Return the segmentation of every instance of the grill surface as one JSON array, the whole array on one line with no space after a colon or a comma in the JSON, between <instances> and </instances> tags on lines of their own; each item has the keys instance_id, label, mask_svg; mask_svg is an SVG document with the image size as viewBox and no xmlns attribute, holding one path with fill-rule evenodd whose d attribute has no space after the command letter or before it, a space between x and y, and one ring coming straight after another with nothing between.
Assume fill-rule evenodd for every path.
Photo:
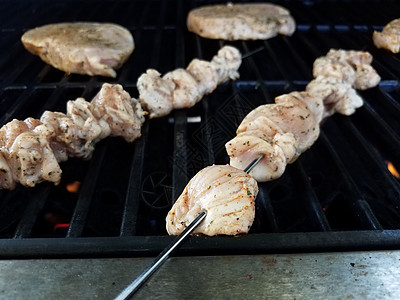
<instances>
[{"instance_id":1,"label":"grill surface","mask_svg":"<svg viewBox=\"0 0 400 300\"><path fill-rule=\"evenodd\" d=\"M244 116L258 105L273 102L274 97L295 90L302 90L312 78L312 62L331 48L365 50L374 55L373 65L383 79L378 88L360 92L366 104L350 117L335 115L324 121L318 141L293 164L289 165L284 175L276 181L260 184L260 192L256 201L256 218L249 235L237 237L193 237L179 250L180 254L202 255L207 254L369 250L374 249L392 249L400 247L400 181L386 168L389 161L400 171L400 102L399 87L400 63L398 55L374 48L371 37L374 29L382 29L385 24L396 17L400 7L395 1L385 1L385 5L377 1L302 1L277 2L289 9L297 22L297 30L292 37L279 36L266 41L230 42L202 39L187 31L185 24L187 12L197 6L215 2L203 1L89 1L82 2L27 1L20 3L1 1L0 24L0 126L15 118L38 117L46 110L65 112L67 101L82 96L89 100L97 93L104 82L120 83L133 97L137 97L136 80L147 68L155 68L163 74L178 67L186 67L192 58L210 59L224 43L233 45L249 56L242 61L239 80L222 85L191 109L175 111L167 117L146 121L142 129L142 138L130 144L118 138L109 138L98 143L93 159L89 161L74 159L62 164L63 176L59 186L43 183L34 188L17 187L14 191L0 190L0 257L37 257L153 255L165 247L172 239L165 231L165 217L172 204L192 176L207 165L229 163L223 145L234 136L236 128ZM134 36L136 48L115 79L65 74L45 64L23 48L19 38L28 29L51 22L84 21L115 22L129 29ZM75 182L80 182L78 193L68 193L66 186Z\"/></svg>"}]
</instances>

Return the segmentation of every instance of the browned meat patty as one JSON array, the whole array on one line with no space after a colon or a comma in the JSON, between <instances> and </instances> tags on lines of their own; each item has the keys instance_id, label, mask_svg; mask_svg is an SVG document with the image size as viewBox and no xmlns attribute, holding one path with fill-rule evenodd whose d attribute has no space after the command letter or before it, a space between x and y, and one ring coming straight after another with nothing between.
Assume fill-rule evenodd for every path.
<instances>
[{"instance_id":1,"label":"browned meat patty","mask_svg":"<svg viewBox=\"0 0 400 300\"><path fill-rule=\"evenodd\" d=\"M190 11L187 20L188 30L206 38L230 40L251 40L271 38L279 34L291 36L295 30L296 25L294 20L287 9L277 5L266 3L240 4L230 4L224 5L218 5L204 6Z\"/></svg>"},{"instance_id":2,"label":"browned meat patty","mask_svg":"<svg viewBox=\"0 0 400 300\"><path fill-rule=\"evenodd\" d=\"M47 25L35 28L26 32L21 39L26 49L32 53L39 56L45 62L60 70L70 73L116 77L116 69L120 68L124 62L128 59L134 48L134 42L131 33L126 29L116 24L104 23L76 22L78 23L63 23Z\"/></svg>"}]
</instances>

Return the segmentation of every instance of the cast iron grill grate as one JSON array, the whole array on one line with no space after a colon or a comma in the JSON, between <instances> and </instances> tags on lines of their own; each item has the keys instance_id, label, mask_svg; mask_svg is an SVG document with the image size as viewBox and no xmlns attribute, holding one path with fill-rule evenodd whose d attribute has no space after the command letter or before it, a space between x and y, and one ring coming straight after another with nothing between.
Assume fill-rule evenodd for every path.
<instances>
[{"instance_id":1,"label":"cast iron grill grate","mask_svg":"<svg viewBox=\"0 0 400 300\"><path fill-rule=\"evenodd\" d=\"M400 247L400 181L388 169L388 163L400 171L400 109L399 80L400 61L397 56L375 48L370 35L395 17L400 5L388 0L384 5L378 1L284 1L280 3L291 11L297 22L297 32L291 37L280 36L266 41L230 42L203 39L188 32L185 25L187 12L193 7L216 2L208 1L87 1L83 3L75 1L27 1L21 2L1 1L0 24L0 126L15 118L38 117L46 110L65 112L66 101L82 96L89 100L96 94L104 82L120 83L133 97L137 97L136 80L149 67L165 73L178 67L184 67L194 58L210 59L224 43L236 46L244 54L251 54L244 60L240 70L241 79L221 86L191 109L176 111L164 118L147 121L142 129L142 138L130 144L116 138L108 138L97 145L93 158L89 161L74 159L62 164L63 178L59 186L44 183L30 189L19 186L13 191L0 190L0 257L38 257L152 255L164 248L173 239L166 235L164 219L173 202L193 175L207 165L228 163L223 145L234 136L238 124L249 111L259 105L273 102L274 97L295 90L302 90L312 78L312 62L331 48L366 50L374 55L373 65L383 79L378 88L360 92L366 103L352 117L333 116L323 123L319 140L292 165L279 180L260 184L260 192L256 202L256 219L249 235L238 237L194 237L180 249L180 254L250 253L390 249ZM19 37L28 29L51 22L84 21L115 22L132 31L137 48L115 79L65 74L47 65L23 49Z\"/></svg>"}]
</instances>

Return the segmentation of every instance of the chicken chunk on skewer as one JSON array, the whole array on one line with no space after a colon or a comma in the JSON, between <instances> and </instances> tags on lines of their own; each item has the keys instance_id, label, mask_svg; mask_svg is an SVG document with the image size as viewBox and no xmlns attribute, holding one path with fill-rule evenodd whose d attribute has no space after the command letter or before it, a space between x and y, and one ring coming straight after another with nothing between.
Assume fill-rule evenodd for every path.
<instances>
[{"instance_id":1,"label":"chicken chunk on skewer","mask_svg":"<svg viewBox=\"0 0 400 300\"><path fill-rule=\"evenodd\" d=\"M243 171L228 165L214 165L205 168L196 174L189 182L182 193L169 212L166 218L166 229L170 235L179 235L198 215L203 210L207 211L207 215L203 222L195 229L194 233L212 236L217 235L235 235L248 232L254 220L255 212L255 199L258 193L258 189L257 182L249 175Z\"/></svg>"},{"instance_id":2,"label":"chicken chunk on skewer","mask_svg":"<svg viewBox=\"0 0 400 300\"><path fill-rule=\"evenodd\" d=\"M237 71L241 64L241 54L236 48L229 46L223 46L210 62L194 59L186 69L177 69L170 72L161 77L160 73L153 69L148 69L145 74L142 74L137 81L137 86L139 93L139 99L145 110L150 113L150 118L166 116L174 109L189 108L195 105L203 96L212 92L218 84L221 84L231 79L234 80L240 76Z\"/></svg>"},{"instance_id":3,"label":"chicken chunk on skewer","mask_svg":"<svg viewBox=\"0 0 400 300\"><path fill-rule=\"evenodd\" d=\"M323 108L322 118L328 117L336 112L346 115L350 115L354 113L356 109L363 105L363 100L349 84L335 77L327 77L319 76L307 85L306 90L310 96L316 99L323 99L323 105L320 106Z\"/></svg>"},{"instance_id":4,"label":"chicken chunk on skewer","mask_svg":"<svg viewBox=\"0 0 400 300\"><path fill-rule=\"evenodd\" d=\"M173 107L173 102L172 93L175 87L175 85L172 80L167 80L161 77L161 74L157 71L153 69L148 69L145 74L142 74L139 78L137 82L137 88L139 92L140 96L140 101L144 109L150 113L150 118L160 117L164 116L168 114L172 111Z\"/></svg>"},{"instance_id":5,"label":"chicken chunk on skewer","mask_svg":"<svg viewBox=\"0 0 400 300\"><path fill-rule=\"evenodd\" d=\"M380 82L380 77L371 65L372 60L372 56L370 53L363 51L336 49L331 49L327 54L327 55L316 59L313 68L313 73L314 77L322 76L327 77L334 77L342 80L350 84L356 89L363 90L374 87Z\"/></svg>"},{"instance_id":6,"label":"chicken chunk on skewer","mask_svg":"<svg viewBox=\"0 0 400 300\"><path fill-rule=\"evenodd\" d=\"M321 113L315 108L318 106L311 102L313 109L311 109L305 104L307 93L302 93L295 92L280 96L275 99L276 103L263 105L256 108L247 115L239 126L237 132L237 136L224 145L230 158L230 164L237 168L243 168L249 163L261 154L265 156L250 173L256 180L261 182L273 180L279 178L283 173L287 164L294 162L300 154L309 148L319 136L319 122L318 117ZM317 117L313 114L317 112Z\"/></svg>"},{"instance_id":7,"label":"chicken chunk on skewer","mask_svg":"<svg viewBox=\"0 0 400 300\"><path fill-rule=\"evenodd\" d=\"M138 101L130 97L128 93L124 91L120 85L104 84L102 88L92 101L88 102L81 98L67 102L67 113L45 111L40 120L29 118L23 121L14 120L3 126L0 130L0 188L13 189L18 182L26 186L33 186L42 181L46 180L56 183L60 182L61 170L58 163L67 160L69 155L89 159L93 152L95 143L110 135L123 137L126 141L132 141L140 137L140 128L144 120L144 113Z\"/></svg>"},{"instance_id":8,"label":"chicken chunk on skewer","mask_svg":"<svg viewBox=\"0 0 400 300\"><path fill-rule=\"evenodd\" d=\"M172 105L173 109L179 109L193 106L203 97L200 93L200 89L198 88L198 84L195 78L187 71L183 69L179 68L165 74L163 78L173 82L175 86L172 92Z\"/></svg>"},{"instance_id":9,"label":"chicken chunk on skewer","mask_svg":"<svg viewBox=\"0 0 400 300\"><path fill-rule=\"evenodd\" d=\"M89 109L97 120L102 130L102 134L97 138L102 139L109 135L123 137L127 142L131 142L137 139L141 136L141 127L145 120L144 116L145 114L138 100L133 98L123 89L121 85L115 84L109 84L105 83L97 95L91 100Z\"/></svg>"},{"instance_id":10,"label":"chicken chunk on skewer","mask_svg":"<svg viewBox=\"0 0 400 300\"><path fill-rule=\"evenodd\" d=\"M8 123L0 129L1 171L9 174L3 174L8 177L3 177L4 188L13 189L18 181L25 186L35 186L36 183L46 180L57 184L61 178L61 171L56 158L49 144L50 137L54 136L54 131L51 127L41 123L40 121L32 118L29 118L23 121L15 120Z\"/></svg>"}]
</instances>

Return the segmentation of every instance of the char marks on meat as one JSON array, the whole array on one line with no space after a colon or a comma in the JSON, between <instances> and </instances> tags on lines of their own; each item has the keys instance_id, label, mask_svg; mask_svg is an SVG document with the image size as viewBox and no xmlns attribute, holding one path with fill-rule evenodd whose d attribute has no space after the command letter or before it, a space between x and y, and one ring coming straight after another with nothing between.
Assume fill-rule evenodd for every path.
<instances>
[{"instance_id":1,"label":"char marks on meat","mask_svg":"<svg viewBox=\"0 0 400 300\"><path fill-rule=\"evenodd\" d=\"M226 5L213 5L196 8L189 12L187 19L187 26L189 31L193 32L202 37L214 39L233 40L247 40L268 39L274 37L279 34L291 36L296 29L296 25L294 20L287 9L275 4L263 3L257 3L235 4L230 3Z\"/></svg>"},{"instance_id":2,"label":"char marks on meat","mask_svg":"<svg viewBox=\"0 0 400 300\"><path fill-rule=\"evenodd\" d=\"M166 226L167 230L170 235L178 235L203 211L207 211L207 215L205 219L194 231L195 234L203 234L211 236L218 235L236 235L248 232L254 220L255 212L255 199L258 193L258 188L257 183L253 178L243 171L228 165L214 165L205 168L197 173L189 182L182 193L169 212L166 218Z\"/></svg>"},{"instance_id":3,"label":"char marks on meat","mask_svg":"<svg viewBox=\"0 0 400 300\"><path fill-rule=\"evenodd\" d=\"M33 54L37 55L45 62L60 70L70 73L116 77L116 72L129 57L133 51L134 47L134 42L130 31L116 24L105 23L77 22L75 23L62 23L46 25L32 29L23 34L21 39L26 49Z\"/></svg>"}]
</instances>

